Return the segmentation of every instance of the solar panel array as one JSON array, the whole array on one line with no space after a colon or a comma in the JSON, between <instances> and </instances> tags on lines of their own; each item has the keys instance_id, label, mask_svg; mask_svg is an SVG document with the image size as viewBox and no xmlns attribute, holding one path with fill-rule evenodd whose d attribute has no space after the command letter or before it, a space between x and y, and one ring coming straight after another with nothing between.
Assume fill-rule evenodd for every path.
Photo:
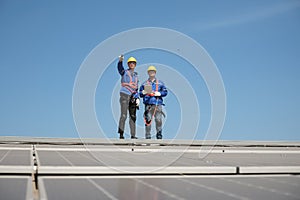
<instances>
[{"instance_id":1,"label":"solar panel array","mask_svg":"<svg viewBox=\"0 0 300 200\"><path fill-rule=\"evenodd\" d=\"M110 140L90 140L83 145L81 140L73 139L10 138L0 138L0 193L1 199L128 199L246 199L300 199L300 143L294 142L231 142L222 141L214 142L190 141L148 140Z\"/></svg>"}]
</instances>

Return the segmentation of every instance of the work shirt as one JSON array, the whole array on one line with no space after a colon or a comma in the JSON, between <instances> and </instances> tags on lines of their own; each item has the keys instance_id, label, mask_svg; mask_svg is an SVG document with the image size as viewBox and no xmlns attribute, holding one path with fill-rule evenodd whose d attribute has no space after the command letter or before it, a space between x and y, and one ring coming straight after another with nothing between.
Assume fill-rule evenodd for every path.
<instances>
[{"instance_id":1,"label":"work shirt","mask_svg":"<svg viewBox=\"0 0 300 200\"><path fill-rule=\"evenodd\" d=\"M163 97L167 96L168 93L167 88L166 88L164 83L160 80L156 79L155 78L153 82L152 83L149 79L143 83L140 88L139 93L141 98L143 98L143 103L145 104L160 105L164 105L162 96ZM157 96L152 96L148 94L145 94L145 95L141 92L144 90L144 86L149 84L152 85L152 89L153 93L156 91L161 93L161 96L155 97Z\"/></svg>"}]
</instances>

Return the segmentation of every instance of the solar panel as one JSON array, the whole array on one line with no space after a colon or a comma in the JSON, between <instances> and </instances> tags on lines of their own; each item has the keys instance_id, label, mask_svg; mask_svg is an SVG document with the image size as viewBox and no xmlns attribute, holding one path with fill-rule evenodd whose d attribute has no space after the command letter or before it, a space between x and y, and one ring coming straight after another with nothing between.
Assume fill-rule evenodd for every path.
<instances>
[{"instance_id":1,"label":"solar panel","mask_svg":"<svg viewBox=\"0 0 300 200\"><path fill-rule=\"evenodd\" d=\"M11 146L5 145L0 145L0 173L4 174L5 173L15 173L30 174L34 171L33 170L32 149L28 146L24 147L23 146L19 147L15 145Z\"/></svg>"},{"instance_id":2,"label":"solar panel","mask_svg":"<svg viewBox=\"0 0 300 200\"><path fill-rule=\"evenodd\" d=\"M40 173L70 173L79 174L77 173L92 174L99 173L103 174L116 173L169 173L167 174L178 173L216 174L225 173L231 174L234 173L282 173L286 172L291 173L295 173L300 172L300 152L296 149L288 150L282 149L272 150L255 149L257 150L243 149L241 147L237 149L230 147L215 149L203 158L199 157L199 153L200 149L196 147L187 149L180 147L141 146L137 147L106 147L94 145L92 149L82 147L74 148L58 148L54 146L48 146L47 148L37 147L37 153Z\"/></svg>"},{"instance_id":3,"label":"solar panel","mask_svg":"<svg viewBox=\"0 0 300 200\"><path fill-rule=\"evenodd\" d=\"M230 199L299 199L300 194L299 190L300 182L299 176L280 176L276 175L268 176L264 175L256 176L194 176L147 176L125 177L94 177L42 177L39 181L43 187L41 195L42 199L119 199L126 199L130 200L135 199L219 199L225 200Z\"/></svg>"},{"instance_id":4,"label":"solar panel","mask_svg":"<svg viewBox=\"0 0 300 200\"><path fill-rule=\"evenodd\" d=\"M30 150L1 150L0 148L1 160L1 165L30 165L31 163Z\"/></svg>"},{"instance_id":5,"label":"solar panel","mask_svg":"<svg viewBox=\"0 0 300 200\"><path fill-rule=\"evenodd\" d=\"M80 139L40 138L26 138L0 137L0 199L110 199L198 199L202 198L207 199L299 199L300 177L300 143L294 142L263 142L219 141L151 140L125 140L85 139L86 144L82 144Z\"/></svg>"},{"instance_id":6,"label":"solar panel","mask_svg":"<svg viewBox=\"0 0 300 200\"><path fill-rule=\"evenodd\" d=\"M6 176L0 175L0 198L4 200L10 200L8 199L15 200L21 200L28 199L26 200L33 199L32 180L30 176Z\"/></svg>"}]
</instances>

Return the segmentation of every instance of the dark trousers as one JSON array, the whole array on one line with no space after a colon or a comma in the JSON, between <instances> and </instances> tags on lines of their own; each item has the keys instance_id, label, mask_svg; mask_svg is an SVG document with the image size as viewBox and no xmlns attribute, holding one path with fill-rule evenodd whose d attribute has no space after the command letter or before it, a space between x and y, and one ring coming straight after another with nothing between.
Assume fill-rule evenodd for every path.
<instances>
[{"instance_id":1,"label":"dark trousers","mask_svg":"<svg viewBox=\"0 0 300 200\"><path fill-rule=\"evenodd\" d=\"M145 126L145 135L146 139L150 139L151 137L151 125L153 120L155 120L156 130L156 138L158 139L162 139L162 105L150 105L146 104L145 107L145 115L146 121L150 122L150 121L152 122Z\"/></svg>"},{"instance_id":2,"label":"dark trousers","mask_svg":"<svg viewBox=\"0 0 300 200\"><path fill-rule=\"evenodd\" d=\"M136 118L136 105L135 101L132 97L131 95L123 94L125 93L120 93L120 101L119 99L121 110L121 115L119 121L119 127L118 132L121 134L125 133L124 132L125 122L127 117L127 113L129 110L129 114L130 118L129 120L130 130L131 136L134 136L135 138L136 132L136 124L135 126Z\"/></svg>"}]
</instances>

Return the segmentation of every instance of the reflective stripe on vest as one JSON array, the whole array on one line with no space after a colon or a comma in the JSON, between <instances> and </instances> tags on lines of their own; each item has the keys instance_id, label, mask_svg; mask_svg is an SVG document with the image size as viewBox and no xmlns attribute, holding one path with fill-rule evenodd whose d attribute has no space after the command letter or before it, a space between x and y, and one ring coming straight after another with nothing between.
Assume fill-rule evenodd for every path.
<instances>
[{"instance_id":1,"label":"reflective stripe on vest","mask_svg":"<svg viewBox=\"0 0 300 200\"><path fill-rule=\"evenodd\" d=\"M132 93L136 93L136 89L138 88L138 83L137 85L138 81L136 76L135 81L135 82L132 81L132 77L130 72L129 71L128 69L127 72L127 73L130 79L130 82L128 83L125 82L121 83L121 86L126 88Z\"/></svg>"}]
</instances>

